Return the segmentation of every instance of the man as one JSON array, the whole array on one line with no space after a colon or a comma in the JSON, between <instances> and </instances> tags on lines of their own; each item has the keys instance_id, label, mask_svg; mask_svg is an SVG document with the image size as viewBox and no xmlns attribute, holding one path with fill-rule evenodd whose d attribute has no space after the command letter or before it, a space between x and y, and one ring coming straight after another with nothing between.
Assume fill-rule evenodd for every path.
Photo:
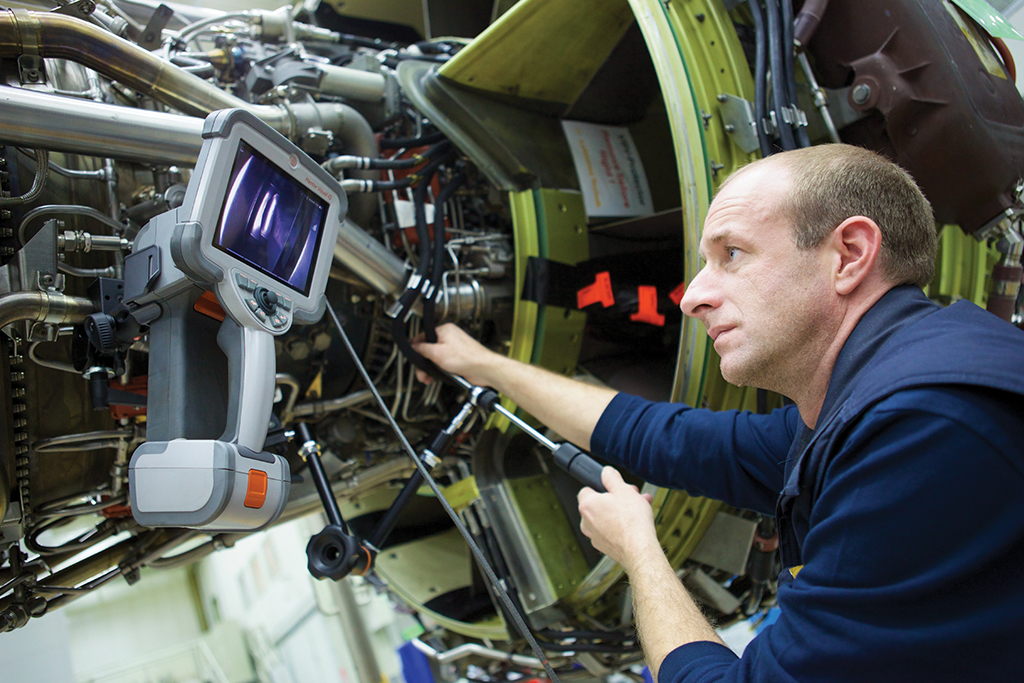
<instances>
[{"instance_id":1,"label":"man","mask_svg":"<svg viewBox=\"0 0 1024 683\"><path fill-rule=\"evenodd\" d=\"M709 411L647 401L578 383L491 353L451 325L440 330L438 345L418 344L421 354L478 384L490 384L579 446L658 485L680 488L777 517L783 566L778 598L783 614L737 658L721 642L674 575L657 541L650 504L609 467L603 473L606 495L585 488L579 494L582 528L597 548L623 565L633 588L636 620L648 663L661 683L692 681L1019 681L1024 675L1024 649L1019 642L1024 610L1024 334L965 301L941 310L918 289L931 278L937 243L929 205L904 171L871 152L844 145L827 145L773 156L745 167L724 184L710 207L700 245L705 265L689 284L680 308L706 324L727 381L774 390L796 402L769 415Z\"/></svg>"}]
</instances>

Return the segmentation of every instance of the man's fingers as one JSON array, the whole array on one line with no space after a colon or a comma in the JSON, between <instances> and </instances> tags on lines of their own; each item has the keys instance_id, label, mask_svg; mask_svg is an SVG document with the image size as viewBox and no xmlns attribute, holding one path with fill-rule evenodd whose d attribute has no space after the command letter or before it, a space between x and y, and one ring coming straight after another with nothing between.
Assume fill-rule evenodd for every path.
<instances>
[{"instance_id":1,"label":"man's fingers","mask_svg":"<svg viewBox=\"0 0 1024 683\"><path fill-rule=\"evenodd\" d=\"M601 479L606 491L611 492L616 489L626 485L620 473L615 468L608 466L602 468Z\"/></svg>"}]
</instances>

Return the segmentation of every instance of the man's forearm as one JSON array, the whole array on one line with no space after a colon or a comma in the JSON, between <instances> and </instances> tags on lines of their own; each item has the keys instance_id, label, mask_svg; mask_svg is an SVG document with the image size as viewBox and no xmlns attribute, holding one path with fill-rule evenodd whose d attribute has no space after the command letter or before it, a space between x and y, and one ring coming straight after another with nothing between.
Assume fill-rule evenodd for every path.
<instances>
[{"instance_id":1,"label":"man's forearm","mask_svg":"<svg viewBox=\"0 0 1024 683\"><path fill-rule=\"evenodd\" d=\"M500 362L495 363L490 379L492 386L563 437L584 449L589 449L591 435L602 413L617 393L613 390L577 381L535 366L529 365L504 357Z\"/></svg>"},{"instance_id":2,"label":"man's forearm","mask_svg":"<svg viewBox=\"0 0 1024 683\"><path fill-rule=\"evenodd\" d=\"M674 650L684 644L700 641L722 642L675 574L659 546L647 552L643 560L631 563L629 578L634 600L634 615L647 662L656 681L663 659Z\"/></svg>"}]
</instances>

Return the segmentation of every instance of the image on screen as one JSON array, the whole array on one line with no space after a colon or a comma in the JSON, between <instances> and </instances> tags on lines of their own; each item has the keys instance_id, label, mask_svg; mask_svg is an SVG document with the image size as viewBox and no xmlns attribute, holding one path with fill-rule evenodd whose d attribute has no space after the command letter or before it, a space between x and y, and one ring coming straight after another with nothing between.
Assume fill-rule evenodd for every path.
<instances>
[{"instance_id":1,"label":"image on screen","mask_svg":"<svg viewBox=\"0 0 1024 683\"><path fill-rule=\"evenodd\" d=\"M243 140L238 149L213 243L215 247L232 255L304 295L309 294L314 265L328 205L295 179L284 173Z\"/></svg>"}]
</instances>

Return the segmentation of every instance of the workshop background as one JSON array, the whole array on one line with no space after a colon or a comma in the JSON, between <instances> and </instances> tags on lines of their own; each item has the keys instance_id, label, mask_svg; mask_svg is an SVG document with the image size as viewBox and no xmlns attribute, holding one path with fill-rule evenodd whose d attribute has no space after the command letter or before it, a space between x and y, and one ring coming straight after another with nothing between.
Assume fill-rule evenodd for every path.
<instances>
[{"instance_id":1,"label":"workshop background","mask_svg":"<svg viewBox=\"0 0 1024 683\"><path fill-rule=\"evenodd\" d=\"M6 681L30 683L249 683L256 680L277 683L396 683L403 680L398 648L422 631L412 615L404 614L362 578L350 578L340 583L314 581L307 571L305 544L326 522L319 513L253 535L190 566L166 570L144 568L142 580L133 585L118 581L0 638L0 656ZM499 16L514 3L507 0L379 0L333 0L332 6L351 16L382 18L412 26L426 36L467 35L490 16ZM199 0L191 4L224 10L273 9L287 3L262 0ZM1024 33L1024 0L990 0L1020 32ZM726 637L736 650L753 636L753 629L747 624ZM1016 63L1024 65L1024 41L1007 41ZM1022 90L1024 71L1018 71L1017 88Z\"/></svg>"}]
</instances>

